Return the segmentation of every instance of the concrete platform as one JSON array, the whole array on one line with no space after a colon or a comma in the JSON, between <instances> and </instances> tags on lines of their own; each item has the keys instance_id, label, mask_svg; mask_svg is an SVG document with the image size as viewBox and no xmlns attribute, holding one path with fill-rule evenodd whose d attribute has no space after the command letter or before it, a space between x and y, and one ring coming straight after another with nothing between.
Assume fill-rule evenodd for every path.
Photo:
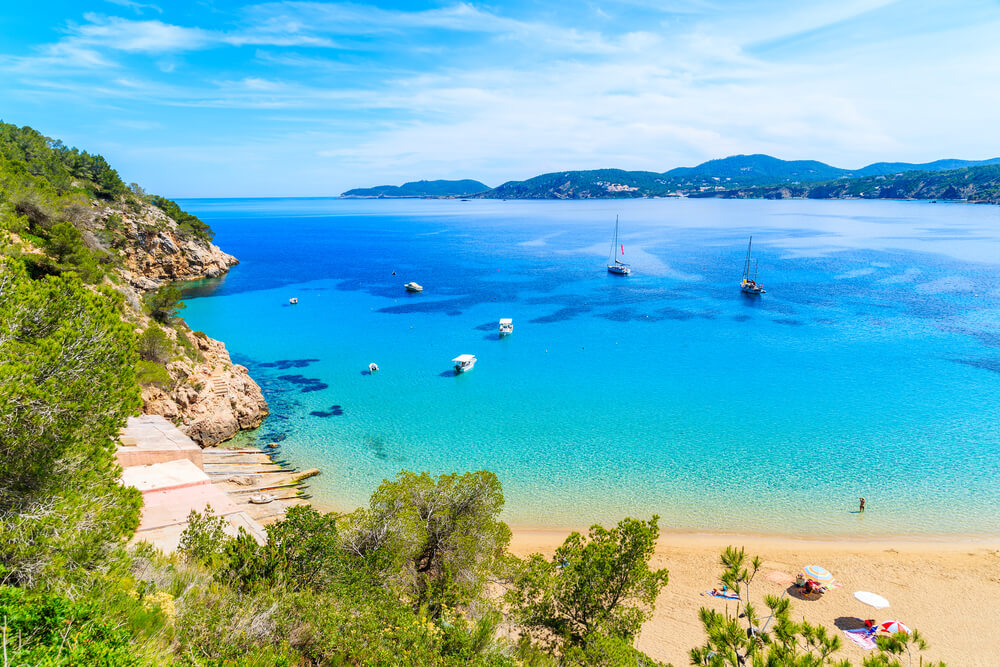
<instances>
[{"instance_id":1,"label":"concrete platform","mask_svg":"<svg viewBox=\"0 0 1000 667\"><path fill-rule=\"evenodd\" d=\"M128 418L126 427L121 430L116 456L117 461L123 468L160 463L182 459L187 459L199 468L203 468L202 448L160 415L145 415Z\"/></svg>"},{"instance_id":2,"label":"concrete platform","mask_svg":"<svg viewBox=\"0 0 1000 667\"><path fill-rule=\"evenodd\" d=\"M187 458L172 461L128 467L123 470L122 483L142 491L144 504L134 540L148 542L167 553L176 550L182 532L187 526L188 517L191 511L204 513L209 506L215 515L227 519L227 533L236 535L241 527L262 544L266 541L266 531L245 509L240 507L226 492L213 484L211 478Z\"/></svg>"}]
</instances>

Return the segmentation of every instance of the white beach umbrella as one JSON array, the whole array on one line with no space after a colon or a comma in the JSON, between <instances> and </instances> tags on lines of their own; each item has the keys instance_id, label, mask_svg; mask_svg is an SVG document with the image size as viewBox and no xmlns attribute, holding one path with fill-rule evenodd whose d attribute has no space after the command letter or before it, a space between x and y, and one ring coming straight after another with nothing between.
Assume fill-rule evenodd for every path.
<instances>
[{"instance_id":1,"label":"white beach umbrella","mask_svg":"<svg viewBox=\"0 0 1000 667\"><path fill-rule=\"evenodd\" d=\"M854 593L855 598L864 603L877 609L882 609L890 606L889 600L877 594L864 591L859 591Z\"/></svg>"}]
</instances>

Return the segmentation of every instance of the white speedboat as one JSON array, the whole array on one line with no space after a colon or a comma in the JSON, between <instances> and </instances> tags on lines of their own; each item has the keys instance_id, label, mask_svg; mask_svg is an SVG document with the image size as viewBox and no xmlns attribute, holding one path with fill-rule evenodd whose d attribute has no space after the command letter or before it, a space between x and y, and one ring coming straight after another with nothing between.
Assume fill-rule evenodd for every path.
<instances>
[{"instance_id":1,"label":"white speedboat","mask_svg":"<svg viewBox=\"0 0 1000 667\"><path fill-rule=\"evenodd\" d=\"M405 285L406 290L410 292L423 292L423 287L415 282L411 281Z\"/></svg>"},{"instance_id":2,"label":"white speedboat","mask_svg":"<svg viewBox=\"0 0 1000 667\"><path fill-rule=\"evenodd\" d=\"M378 371L379 369L378 365L373 362L369 364L368 369L370 373L373 373Z\"/></svg>"},{"instance_id":3,"label":"white speedboat","mask_svg":"<svg viewBox=\"0 0 1000 667\"><path fill-rule=\"evenodd\" d=\"M504 318L499 320L499 336L502 337L513 333L513 320L510 318Z\"/></svg>"},{"instance_id":4,"label":"white speedboat","mask_svg":"<svg viewBox=\"0 0 1000 667\"><path fill-rule=\"evenodd\" d=\"M456 374L463 373L473 368L477 360L475 356L470 354L462 354L452 360L453 361Z\"/></svg>"},{"instance_id":5,"label":"white speedboat","mask_svg":"<svg viewBox=\"0 0 1000 667\"><path fill-rule=\"evenodd\" d=\"M298 303L298 301L297 297L293 297L289 299L289 303L292 305L294 305Z\"/></svg>"}]
</instances>

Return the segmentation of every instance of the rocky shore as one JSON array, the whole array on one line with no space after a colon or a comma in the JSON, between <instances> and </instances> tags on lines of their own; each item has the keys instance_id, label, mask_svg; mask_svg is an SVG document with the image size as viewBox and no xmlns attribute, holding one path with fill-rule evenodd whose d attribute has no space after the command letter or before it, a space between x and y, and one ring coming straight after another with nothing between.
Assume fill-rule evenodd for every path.
<instances>
[{"instance_id":1,"label":"rocky shore","mask_svg":"<svg viewBox=\"0 0 1000 667\"><path fill-rule=\"evenodd\" d=\"M160 415L177 425L180 430L205 448L232 438L239 431L257 428L268 414L268 407L260 388L250 376L246 367L232 362L224 344L201 333L182 331L177 336L186 336L198 349L204 361L196 363L186 358L170 362L165 366L175 385L168 390L155 385L144 386L142 394L145 414Z\"/></svg>"}]
</instances>

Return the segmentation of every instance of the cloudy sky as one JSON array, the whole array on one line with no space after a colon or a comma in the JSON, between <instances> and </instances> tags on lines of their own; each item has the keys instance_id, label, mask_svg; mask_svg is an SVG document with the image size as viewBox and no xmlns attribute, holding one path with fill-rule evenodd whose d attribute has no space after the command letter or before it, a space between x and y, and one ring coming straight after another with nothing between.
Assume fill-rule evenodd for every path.
<instances>
[{"instance_id":1,"label":"cloudy sky","mask_svg":"<svg viewBox=\"0 0 1000 667\"><path fill-rule=\"evenodd\" d=\"M1000 156L1000 4L995 0L846 0L830 1L668 0L473 2L234 2L227 0L52 0L7 4L0 13L0 118L107 156L126 179L171 196L335 195L348 188L427 178L477 178L491 186L553 170L611 167L660 171L732 154L763 152L787 159L816 159L849 169L880 160L927 161L944 157L979 159Z\"/></svg>"}]
</instances>

